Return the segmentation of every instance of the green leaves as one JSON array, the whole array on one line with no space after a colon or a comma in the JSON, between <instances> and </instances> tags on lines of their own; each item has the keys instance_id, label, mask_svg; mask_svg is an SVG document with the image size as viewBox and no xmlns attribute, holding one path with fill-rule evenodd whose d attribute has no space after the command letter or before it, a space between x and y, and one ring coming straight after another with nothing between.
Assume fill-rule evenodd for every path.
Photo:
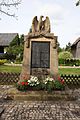
<instances>
[{"instance_id":1,"label":"green leaves","mask_svg":"<svg viewBox=\"0 0 80 120\"><path fill-rule=\"evenodd\" d=\"M60 58L58 59L71 59L72 58L72 54L71 53L67 51L62 51L64 52L60 52L58 57Z\"/></svg>"},{"instance_id":2,"label":"green leaves","mask_svg":"<svg viewBox=\"0 0 80 120\"><path fill-rule=\"evenodd\" d=\"M23 54L24 44L23 46L24 42L24 35L21 35L20 39L18 34L15 38L16 39L12 39L14 40L10 43L8 50L7 48L7 53L10 54L17 56L16 57L16 61L22 61L23 59Z\"/></svg>"},{"instance_id":3,"label":"green leaves","mask_svg":"<svg viewBox=\"0 0 80 120\"><path fill-rule=\"evenodd\" d=\"M64 84L62 84L59 80L55 80L54 84L54 88L59 90L63 90L64 88Z\"/></svg>"}]
</instances>

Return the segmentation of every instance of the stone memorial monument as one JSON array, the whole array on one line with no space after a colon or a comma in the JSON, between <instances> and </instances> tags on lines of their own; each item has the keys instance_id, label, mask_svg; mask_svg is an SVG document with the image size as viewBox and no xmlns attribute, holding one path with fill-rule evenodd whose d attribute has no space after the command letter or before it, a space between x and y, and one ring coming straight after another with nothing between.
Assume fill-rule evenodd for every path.
<instances>
[{"instance_id":1,"label":"stone memorial monument","mask_svg":"<svg viewBox=\"0 0 80 120\"><path fill-rule=\"evenodd\" d=\"M24 49L23 62L22 69L20 77L20 79L24 79L25 77L27 80L30 76L31 75L43 75L47 74L46 75L50 73L54 75L55 76L59 75L58 74L58 62L57 45L57 36L54 36L54 33L50 33L51 29L49 17L46 16L45 20L43 20L43 17L45 16L40 16L40 18L38 22L37 16L35 16L32 21L32 26L31 30L24 38Z\"/></svg>"}]
</instances>

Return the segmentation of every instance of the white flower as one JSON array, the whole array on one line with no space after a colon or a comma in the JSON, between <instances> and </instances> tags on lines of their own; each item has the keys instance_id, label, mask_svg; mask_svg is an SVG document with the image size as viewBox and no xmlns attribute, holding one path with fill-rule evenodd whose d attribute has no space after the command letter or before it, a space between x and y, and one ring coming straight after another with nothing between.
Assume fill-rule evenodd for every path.
<instances>
[{"instance_id":1,"label":"white flower","mask_svg":"<svg viewBox=\"0 0 80 120\"><path fill-rule=\"evenodd\" d=\"M28 80L28 83L30 83L30 80Z\"/></svg>"},{"instance_id":2,"label":"white flower","mask_svg":"<svg viewBox=\"0 0 80 120\"><path fill-rule=\"evenodd\" d=\"M46 85L48 81L49 82L50 80L50 82L54 81L54 79L49 77L48 77L43 81Z\"/></svg>"},{"instance_id":3,"label":"white flower","mask_svg":"<svg viewBox=\"0 0 80 120\"><path fill-rule=\"evenodd\" d=\"M47 84L46 80L45 83L46 84Z\"/></svg>"},{"instance_id":4,"label":"white flower","mask_svg":"<svg viewBox=\"0 0 80 120\"><path fill-rule=\"evenodd\" d=\"M28 80L29 85L31 86L35 86L39 84L39 81L37 77L33 76L31 76L30 80Z\"/></svg>"}]
</instances>

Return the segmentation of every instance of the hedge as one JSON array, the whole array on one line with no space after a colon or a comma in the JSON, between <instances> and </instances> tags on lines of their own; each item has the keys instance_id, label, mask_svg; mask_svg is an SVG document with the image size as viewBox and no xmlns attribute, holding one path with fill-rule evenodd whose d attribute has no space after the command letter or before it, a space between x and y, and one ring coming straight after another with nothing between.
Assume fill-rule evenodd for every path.
<instances>
[{"instance_id":1,"label":"hedge","mask_svg":"<svg viewBox=\"0 0 80 120\"><path fill-rule=\"evenodd\" d=\"M72 66L76 65L74 66L80 66L80 59L59 59L59 65Z\"/></svg>"},{"instance_id":2,"label":"hedge","mask_svg":"<svg viewBox=\"0 0 80 120\"><path fill-rule=\"evenodd\" d=\"M4 62L5 64L7 60L3 59L5 60L0 60L0 65L4 64Z\"/></svg>"},{"instance_id":3,"label":"hedge","mask_svg":"<svg viewBox=\"0 0 80 120\"><path fill-rule=\"evenodd\" d=\"M0 53L0 59L4 59L11 60L15 60L16 59L16 55L12 54L5 53L4 55L4 53Z\"/></svg>"}]
</instances>

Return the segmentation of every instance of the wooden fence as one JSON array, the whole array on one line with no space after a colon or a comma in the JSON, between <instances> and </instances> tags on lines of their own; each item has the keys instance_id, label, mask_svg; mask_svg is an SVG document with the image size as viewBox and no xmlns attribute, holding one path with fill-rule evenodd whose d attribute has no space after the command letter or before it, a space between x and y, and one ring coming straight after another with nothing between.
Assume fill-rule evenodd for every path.
<instances>
[{"instance_id":1,"label":"wooden fence","mask_svg":"<svg viewBox=\"0 0 80 120\"><path fill-rule=\"evenodd\" d=\"M19 79L20 75L20 73L10 73L0 72L0 84L10 84L17 83ZM80 75L60 75L63 80L64 78L65 83L69 86L76 86L80 87Z\"/></svg>"},{"instance_id":2,"label":"wooden fence","mask_svg":"<svg viewBox=\"0 0 80 120\"><path fill-rule=\"evenodd\" d=\"M20 74L21 73L12 73L0 72L0 84L7 84L5 83L10 84L18 82Z\"/></svg>"}]
</instances>

